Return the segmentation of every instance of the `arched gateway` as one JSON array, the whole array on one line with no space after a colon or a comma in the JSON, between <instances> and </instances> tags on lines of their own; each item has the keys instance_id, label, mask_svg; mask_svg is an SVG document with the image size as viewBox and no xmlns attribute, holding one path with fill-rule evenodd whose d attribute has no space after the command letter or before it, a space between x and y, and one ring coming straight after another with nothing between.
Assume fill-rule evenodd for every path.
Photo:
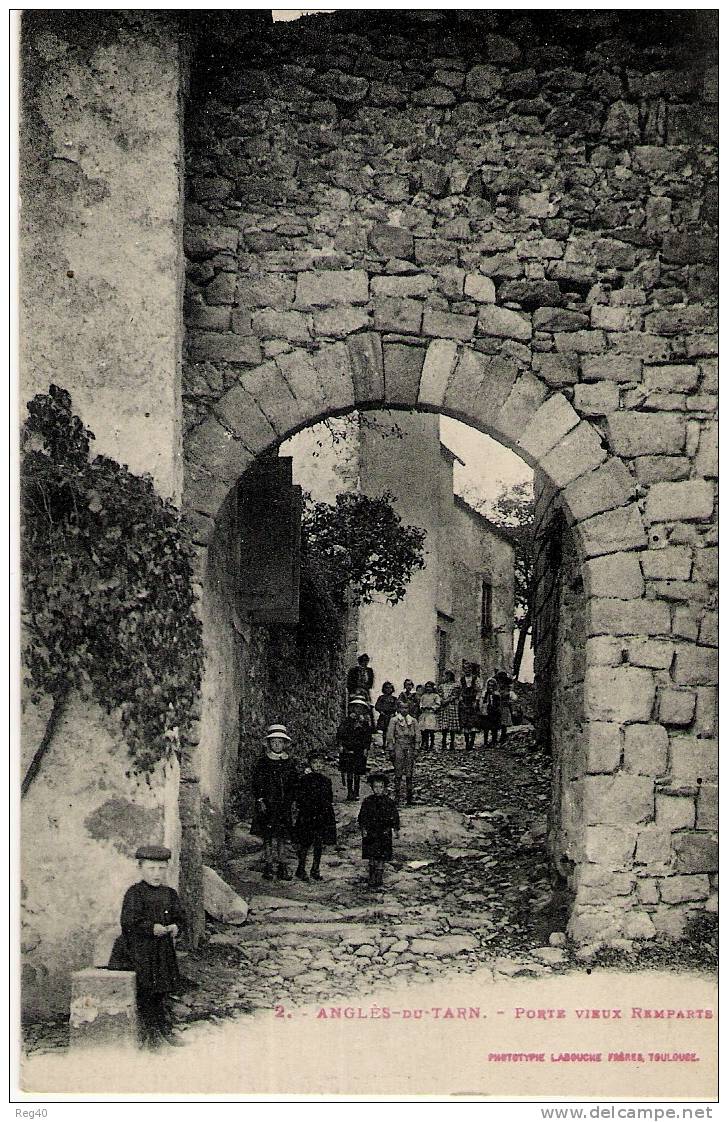
<instances>
[{"instance_id":1,"label":"arched gateway","mask_svg":"<svg viewBox=\"0 0 728 1122\"><path fill-rule=\"evenodd\" d=\"M554 860L569 871L575 898L570 931L579 940L651 935L661 902L645 899L644 886L659 868L668 873L667 845L685 847L686 825L694 825L695 793L685 785L709 780L712 774L688 776L686 759L667 760L667 729L658 721L664 693L678 689L670 604L649 594L650 566L659 532L622 457L613 453L613 430L584 418L567 397L531 373L519 373L516 362L449 339L427 340L421 349L384 341L378 332L362 332L311 351L293 350L252 370L219 399L205 422L193 430L186 444L185 503L189 517L197 521L201 548L199 576L204 590L208 576L204 545L231 487L257 456L270 451L293 433L325 417L355 409L384 408L434 411L454 417L492 436L521 455L537 471L568 523L583 575L585 602L583 710L572 723L581 742L556 743L551 836ZM213 693L203 711L200 741L203 746L219 719ZM675 767L675 784L670 783L670 766Z\"/></svg>"}]
</instances>

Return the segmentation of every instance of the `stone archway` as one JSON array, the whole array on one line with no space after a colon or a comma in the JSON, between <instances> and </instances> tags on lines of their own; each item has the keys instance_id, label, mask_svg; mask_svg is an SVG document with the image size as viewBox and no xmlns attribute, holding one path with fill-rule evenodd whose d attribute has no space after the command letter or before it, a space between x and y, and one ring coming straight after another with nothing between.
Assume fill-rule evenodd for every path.
<instances>
[{"instance_id":1,"label":"stone archway","mask_svg":"<svg viewBox=\"0 0 728 1122\"><path fill-rule=\"evenodd\" d=\"M565 397L531 373L521 373L509 358L485 355L466 344L436 338L421 350L384 343L376 332L352 336L346 343L323 344L317 352L294 351L250 371L216 403L209 418L192 433L187 443L185 506L198 527L202 587L206 572L205 546L229 490L251 461L299 430L327 416L368 408L428 410L456 417L512 448L548 480L576 540L585 589L586 631L582 744L570 747L568 768L557 768L561 789L555 793L556 802L568 801L572 823L566 842L575 902L570 929L579 940L653 933L654 925L639 896L635 867L636 847L654 844L656 782L664 773L666 732L653 719L657 687L666 672L635 653L651 642L658 647L671 632L670 606L646 597L639 556L647 547L647 533L633 479L620 457L610 452L610 440Z\"/></svg>"}]
</instances>

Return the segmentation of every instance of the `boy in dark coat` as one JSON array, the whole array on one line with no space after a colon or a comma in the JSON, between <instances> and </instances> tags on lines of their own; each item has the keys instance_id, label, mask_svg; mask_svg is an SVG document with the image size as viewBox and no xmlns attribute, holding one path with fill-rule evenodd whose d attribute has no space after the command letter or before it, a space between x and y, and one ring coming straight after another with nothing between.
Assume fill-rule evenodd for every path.
<instances>
[{"instance_id":1,"label":"boy in dark coat","mask_svg":"<svg viewBox=\"0 0 728 1122\"><path fill-rule=\"evenodd\" d=\"M400 822L397 807L384 791L389 781L385 774L379 772L370 774L368 780L373 792L362 803L358 817L358 821L362 837L362 857L369 861L369 873L368 882L370 887L380 887L383 883L384 862L391 860L393 854L392 835L399 837Z\"/></svg>"},{"instance_id":2,"label":"boy in dark coat","mask_svg":"<svg viewBox=\"0 0 728 1122\"><path fill-rule=\"evenodd\" d=\"M298 772L295 762L289 756L286 750L291 740L284 725L274 724L269 726L266 735L266 752L256 763L252 776L252 791L255 802L251 833L262 838L264 845L264 879L271 880L275 872L279 880L291 880L292 876L284 860L284 845L286 840L292 836L292 810L298 782ZM274 866L274 852L277 860L277 871Z\"/></svg>"},{"instance_id":3,"label":"boy in dark coat","mask_svg":"<svg viewBox=\"0 0 728 1122\"><path fill-rule=\"evenodd\" d=\"M331 779L322 774L323 759L318 751L312 751L308 757L308 770L300 780L296 796L298 814L295 833L298 846L298 864L296 875L301 881L308 881L310 875L306 871L306 861L309 849L313 847L313 859L310 878L316 881L321 881L320 863L324 845L335 844L337 839Z\"/></svg>"},{"instance_id":4,"label":"boy in dark coat","mask_svg":"<svg viewBox=\"0 0 728 1122\"><path fill-rule=\"evenodd\" d=\"M121 914L121 925L125 948L131 968L136 972L137 1002L142 1046L157 1048L163 1041L175 1045L179 1043L174 1037L169 1006L169 995L179 991L181 982L176 959L175 942L184 925L184 916L178 895L166 882L171 850L160 846L144 846L135 851L142 879L129 888L124 897Z\"/></svg>"},{"instance_id":5,"label":"boy in dark coat","mask_svg":"<svg viewBox=\"0 0 728 1122\"><path fill-rule=\"evenodd\" d=\"M372 730L368 703L365 698L354 696L349 700L349 712L340 725L337 734L337 741L340 750L339 763L342 778L347 784L347 801L356 801L359 797L361 776L367 772L367 756L371 746Z\"/></svg>"}]
</instances>

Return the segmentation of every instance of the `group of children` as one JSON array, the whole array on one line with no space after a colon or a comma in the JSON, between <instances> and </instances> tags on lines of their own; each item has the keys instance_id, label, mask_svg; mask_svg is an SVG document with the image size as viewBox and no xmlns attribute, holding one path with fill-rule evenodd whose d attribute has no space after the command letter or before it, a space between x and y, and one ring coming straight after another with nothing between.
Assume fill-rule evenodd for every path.
<instances>
[{"instance_id":1,"label":"group of children","mask_svg":"<svg viewBox=\"0 0 728 1122\"><path fill-rule=\"evenodd\" d=\"M435 732L441 731L443 749L462 728L468 749L473 747L478 728L485 732L484 742L505 740L512 717L513 696L509 676L502 672L488 679L482 689L477 665L466 666L458 684L452 671L446 671L439 688L431 681L417 687L407 678L398 697L392 682L385 682L374 706L371 701L372 672L360 661L357 675L350 674L347 711L337 733L340 772L349 802L359 800L361 777L367 773L367 759L375 729L381 733L394 769L394 800L387 793L389 777L379 770L367 775L372 794L363 799L357 819L362 839L362 856L368 863L368 885L376 888L383 884L384 864L393 857L393 837L399 837L400 819L398 809L404 779L407 804L413 803L413 777L416 746L434 747ZM337 836L332 782L323 772L326 757L318 750L309 751L303 770L287 752L292 739L283 724L271 724L266 731L265 748L252 773L253 816L250 832L263 839L263 878L287 881L293 879L285 860L285 846L292 840L297 850L296 878L304 882L322 880L321 863L324 846L336 844ZM186 922L177 892L165 883L171 851L163 846L142 846L135 852L142 879L125 893L121 914L121 936L116 940L109 967L136 971L138 1013L141 1043L149 1048L179 1044L172 1029L169 998L181 988L175 946ZM312 852L310 871L305 867Z\"/></svg>"},{"instance_id":2,"label":"group of children","mask_svg":"<svg viewBox=\"0 0 728 1122\"><path fill-rule=\"evenodd\" d=\"M483 744L505 742L509 728L513 723L513 710L516 699L509 674L500 670L482 684L479 665L465 663L459 683L453 671L446 669L438 686L432 680L416 687L411 679L405 679L401 693L397 697L394 684L388 681L383 682L381 693L373 707L376 715L373 728L382 734L383 742L390 749L389 731L395 715L409 715L417 724L420 744L424 748L434 748L436 732L442 735L442 749L454 749L456 735L462 731L466 749L474 749L477 732L483 731ZM360 696L364 698L365 694L349 696L349 707Z\"/></svg>"}]
</instances>

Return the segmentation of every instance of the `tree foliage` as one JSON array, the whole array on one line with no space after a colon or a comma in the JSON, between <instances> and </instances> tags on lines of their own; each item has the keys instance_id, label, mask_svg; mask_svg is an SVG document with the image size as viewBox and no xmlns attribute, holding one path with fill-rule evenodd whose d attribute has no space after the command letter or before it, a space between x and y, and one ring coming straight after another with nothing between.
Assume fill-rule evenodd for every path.
<instances>
[{"instance_id":1,"label":"tree foliage","mask_svg":"<svg viewBox=\"0 0 728 1122\"><path fill-rule=\"evenodd\" d=\"M515 618L517 625L521 624L528 613L531 600L534 558L534 502L532 485L527 482L521 482L509 488L504 487L488 511L488 517L498 526L507 530L515 548Z\"/></svg>"},{"instance_id":2,"label":"tree foliage","mask_svg":"<svg viewBox=\"0 0 728 1122\"><path fill-rule=\"evenodd\" d=\"M307 502L302 528L303 550L312 570L318 573L336 602L342 606L350 596L362 603L370 603L377 594L383 596L394 605L404 597L407 585L415 571L425 566L423 546L426 532L420 528L404 525L392 504L392 495L387 492L375 498L356 492L338 494L334 505L321 502Z\"/></svg>"},{"instance_id":3,"label":"tree foliage","mask_svg":"<svg viewBox=\"0 0 728 1122\"><path fill-rule=\"evenodd\" d=\"M90 443L94 436L73 413L69 392L51 384L48 394L38 394L29 404L22 436L21 499L21 536L24 642L24 663L33 701L49 695L57 706L73 689L92 695L107 712L118 714L135 773L147 773L179 746L179 733L189 725L198 696L202 661L201 626L193 610L192 549L181 516L172 503L159 497L149 476L137 476L105 455L90 458Z\"/></svg>"}]
</instances>

